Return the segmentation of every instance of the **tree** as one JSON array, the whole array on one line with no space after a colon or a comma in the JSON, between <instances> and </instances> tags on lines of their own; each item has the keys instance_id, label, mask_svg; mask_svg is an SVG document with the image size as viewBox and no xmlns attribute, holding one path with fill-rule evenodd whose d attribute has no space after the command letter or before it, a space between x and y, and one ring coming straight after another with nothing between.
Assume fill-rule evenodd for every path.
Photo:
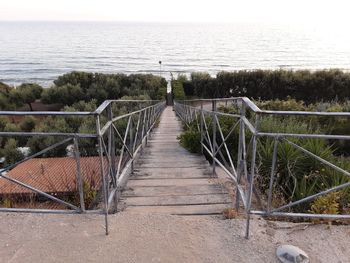
<instances>
[{"instance_id":1,"label":"tree","mask_svg":"<svg viewBox=\"0 0 350 263\"><path fill-rule=\"evenodd\" d=\"M12 88L13 87L11 87L8 85L2 82L0 82L0 93L7 94L9 94Z\"/></svg>"},{"instance_id":2,"label":"tree","mask_svg":"<svg viewBox=\"0 0 350 263\"><path fill-rule=\"evenodd\" d=\"M185 95L184 88L182 82L181 82L177 80L174 80L171 82L172 86L172 91L174 98L174 99L179 100L183 100L185 99Z\"/></svg>"},{"instance_id":3,"label":"tree","mask_svg":"<svg viewBox=\"0 0 350 263\"><path fill-rule=\"evenodd\" d=\"M24 158L23 154L17 149L17 142L15 139L11 138L7 140L4 147L1 152L2 156L5 157L5 166L7 166L15 163Z\"/></svg>"},{"instance_id":4,"label":"tree","mask_svg":"<svg viewBox=\"0 0 350 263\"><path fill-rule=\"evenodd\" d=\"M78 83L77 85L71 84L66 84L62 86L54 86L50 88L44 90L44 91L42 95L42 102L47 104L51 104L58 103L65 105L71 105L76 102L82 100L84 100L86 96Z\"/></svg>"},{"instance_id":5,"label":"tree","mask_svg":"<svg viewBox=\"0 0 350 263\"><path fill-rule=\"evenodd\" d=\"M24 104L28 104L29 107L31 111L33 111L32 104L36 100L41 98L41 95L43 91L43 89L40 85L36 84L29 83L25 83L14 89L11 90L11 97L12 101L18 105Z\"/></svg>"}]
</instances>

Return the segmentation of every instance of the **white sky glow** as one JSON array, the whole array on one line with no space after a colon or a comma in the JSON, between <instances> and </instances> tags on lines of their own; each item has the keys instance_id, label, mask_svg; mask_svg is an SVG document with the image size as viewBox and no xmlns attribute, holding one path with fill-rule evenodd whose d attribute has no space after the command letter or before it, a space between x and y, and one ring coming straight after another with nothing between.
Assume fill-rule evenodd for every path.
<instances>
[{"instance_id":1,"label":"white sky glow","mask_svg":"<svg viewBox=\"0 0 350 263\"><path fill-rule=\"evenodd\" d=\"M131 21L154 22L236 22L292 23L303 24L313 23L350 25L350 15L348 15L350 7L350 1L346 0L214 0L177 0L173 1L161 0L125 0L121 1L117 0L0 0L0 20L54 20L77 21Z\"/></svg>"}]
</instances>

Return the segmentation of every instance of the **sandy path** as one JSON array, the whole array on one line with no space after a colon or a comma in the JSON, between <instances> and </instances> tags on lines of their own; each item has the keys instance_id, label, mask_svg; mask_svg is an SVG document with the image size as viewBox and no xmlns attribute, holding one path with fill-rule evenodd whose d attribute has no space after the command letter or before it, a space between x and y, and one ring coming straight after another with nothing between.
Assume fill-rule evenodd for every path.
<instances>
[{"instance_id":1,"label":"sandy path","mask_svg":"<svg viewBox=\"0 0 350 263\"><path fill-rule=\"evenodd\" d=\"M103 217L95 215L58 215L12 214L0 214L1 225L0 234L0 262L171 262L277 262L274 252L277 246L282 243L288 243L298 245L308 253L313 262L350 262L350 228L346 226L334 226L330 228L324 225L313 225L301 230L303 226L283 223L275 223L267 225L265 221L256 219L252 221L252 235L250 240L246 240L243 236L244 228L244 220L222 220L218 218L200 217L184 217L168 215L154 215L124 212L110 216L110 224L111 228L109 236L104 236Z\"/></svg>"}]
</instances>

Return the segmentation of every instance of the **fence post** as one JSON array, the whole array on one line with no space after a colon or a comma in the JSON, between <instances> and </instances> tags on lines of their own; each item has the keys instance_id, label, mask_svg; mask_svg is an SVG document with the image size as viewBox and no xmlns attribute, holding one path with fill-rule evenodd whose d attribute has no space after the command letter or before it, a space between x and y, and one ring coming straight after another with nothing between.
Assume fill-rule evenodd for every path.
<instances>
[{"instance_id":1,"label":"fence post","mask_svg":"<svg viewBox=\"0 0 350 263\"><path fill-rule=\"evenodd\" d=\"M201 151L202 155L204 153L203 142L204 138L203 133L203 117L204 119L203 111L203 101L201 100L200 116L200 133L201 137L200 139L201 147Z\"/></svg>"},{"instance_id":2,"label":"fence post","mask_svg":"<svg viewBox=\"0 0 350 263\"><path fill-rule=\"evenodd\" d=\"M247 214L246 227L246 236L247 240L249 238L250 218L250 214L252 198L253 189L255 173L256 151L257 153L257 135L259 128L260 119L260 115L256 112L255 127L255 133L253 134L252 143L252 150L251 167L250 176L248 176L248 183L249 187L248 192L247 203L246 201L247 207L246 212Z\"/></svg>"},{"instance_id":3,"label":"fence post","mask_svg":"<svg viewBox=\"0 0 350 263\"><path fill-rule=\"evenodd\" d=\"M117 182L116 175L116 162L115 143L115 138L114 129L112 125L113 115L112 108L112 104L108 104L110 105L107 108L107 118L111 123L108 134L108 153L110 156L111 163L110 163L113 182L114 185L112 186L116 187Z\"/></svg>"},{"instance_id":4,"label":"fence post","mask_svg":"<svg viewBox=\"0 0 350 263\"><path fill-rule=\"evenodd\" d=\"M275 137L274 142L274 146L272 160L271 172L269 185L268 198L267 211L269 214L271 210L272 196L273 184L275 175L276 163L277 162L278 146L279 141L278 137Z\"/></svg>"},{"instance_id":5,"label":"fence post","mask_svg":"<svg viewBox=\"0 0 350 263\"><path fill-rule=\"evenodd\" d=\"M79 192L80 203L81 211L84 212L85 212L85 206L84 197L83 184L81 172L80 154L79 150L78 141L77 137L74 137L74 151L77 167L77 178L76 176L78 190Z\"/></svg>"},{"instance_id":6,"label":"fence post","mask_svg":"<svg viewBox=\"0 0 350 263\"><path fill-rule=\"evenodd\" d=\"M212 171L213 177L215 174L216 163L215 159L216 153L215 155L216 149L216 120L215 116L216 108L216 101L214 100L212 100L212 121L213 127L212 144Z\"/></svg>"},{"instance_id":7,"label":"fence post","mask_svg":"<svg viewBox=\"0 0 350 263\"><path fill-rule=\"evenodd\" d=\"M131 120L130 121L129 135L130 139L129 145L130 152L132 156L131 159L132 157L131 168L131 174L133 174L134 170L134 148L133 150L134 141L133 124L133 118L134 117L130 116Z\"/></svg>"},{"instance_id":8,"label":"fence post","mask_svg":"<svg viewBox=\"0 0 350 263\"><path fill-rule=\"evenodd\" d=\"M145 141L145 145L149 144L148 143L148 124L149 118L148 114L149 116L149 112L148 107L145 111L145 119L146 117L145 122L145 137L146 135Z\"/></svg>"},{"instance_id":9,"label":"fence post","mask_svg":"<svg viewBox=\"0 0 350 263\"><path fill-rule=\"evenodd\" d=\"M240 108L240 129L239 136L237 164L237 177L236 198L236 207L235 207L237 212L239 211L240 201L240 194L238 188L241 178L241 174L244 169L244 165L245 157L245 146L244 148L245 142L245 125L243 119L244 116L245 118L245 105L243 101L243 100L239 102Z\"/></svg>"},{"instance_id":10,"label":"fence post","mask_svg":"<svg viewBox=\"0 0 350 263\"><path fill-rule=\"evenodd\" d=\"M105 179L104 162L103 152L102 139L103 139L101 134L100 125L100 119L98 114L96 117L96 131L98 138L98 148L100 160L100 167L102 180L103 186L104 207L105 223L105 232L107 236L109 234L108 223L108 190L106 178Z\"/></svg>"}]
</instances>

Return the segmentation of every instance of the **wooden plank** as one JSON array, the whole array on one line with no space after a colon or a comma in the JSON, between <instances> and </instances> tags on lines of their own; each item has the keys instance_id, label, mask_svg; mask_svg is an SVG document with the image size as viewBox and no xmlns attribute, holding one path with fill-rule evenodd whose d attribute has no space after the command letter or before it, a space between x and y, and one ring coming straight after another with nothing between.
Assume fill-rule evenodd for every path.
<instances>
[{"instance_id":1,"label":"wooden plank","mask_svg":"<svg viewBox=\"0 0 350 263\"><path fill-rule=\"evenodd\" d=\"M231 206L224 204L215 204L213 205L199 205L171 206L130 206L125 209L125 210L129 212L146 213L163 213L175 215L215 215L222 214L223 210Z\"/></svg>"},{"instance_id":2,"label":"wooden plank","mask_svg":"<svg viewBox=\"0 0 350 263\"><path fill-rule=\"evenodd\" d=\"M203 173L209 172L209 169L206 167L197 166L196 168L190 167L174 167L173 169L169 170L163 169L165 168L159 168L162 169L161 173L165 174L170 173L184 173L189 174L198 172ZM160 172L159 169L156 169L156 167L144 167L141 169L137 168L136 167L134 172L139 173L149 173L154 172L158 173Z\"/></svg>"},{"instance_id":3,"label":"wooden plank","mask_svg":"<svg viewBox=\"0 0 350 263\"><path fill-rule=\"evenodd\" d=\"M178 186L169 186L147 187L141 187L139 186L132 189L126 189L122 194L123 197L134 196L161 196L182 195L189 195L206 194L227 193L227 191L218 185L199 185L195 187L191 186Z\"/></svg>"},{"instance_id":4,"label":"wooden plank","mask_svg":"<svg viewBox=\"0 0 350 263\"><path fill-rule=\"evenodd\" d=\"M175 186L173 185L180 186L195 186L202 185L215 184L214 179L166 179L168 180L160 179L155 179L153 180L130 180L128 183L128 187L134 188L139 186L143 187L147 187L168 186Z\"/></svg>"},{"instance_id":5,"label":"wooden plank","mask_svg":"<svg viewBox=\"0 0 350 263\"><path fill-rule=\"evenodd\" d=\"M188 205L197 205L220 204L231 204L232 202L231 198L226 194L206 194L202 195L180 196L174 196L162 197L158 196L148 197L128 197L125 201L126 205L129 206L168 206L183 205L181 206Z\"/></svg>"},{"instance_id":6,"label":"wooden plank","mask_svg":"<svg viewBox=\"0 0 350 263\"><path fill-rule=\"evenodd\" d=\"M198 178L205 179L213 178L210 173L206 175L202 173L197 173L189 175L181 173L160 173L162 174L156 173L151 174L147 173L143 173L142 175L135 174L131 176L129 180L131 181L134 180L154 180L161 179L165 180L172 179L194 179Z\"/></svg>"}]
</instances>

